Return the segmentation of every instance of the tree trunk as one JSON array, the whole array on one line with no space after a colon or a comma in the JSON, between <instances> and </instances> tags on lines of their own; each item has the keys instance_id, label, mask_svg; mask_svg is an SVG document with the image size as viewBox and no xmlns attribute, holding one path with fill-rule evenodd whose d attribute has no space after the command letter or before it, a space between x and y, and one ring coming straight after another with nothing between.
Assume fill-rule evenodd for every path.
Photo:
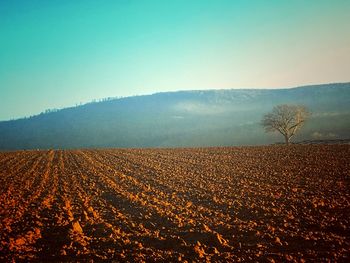
<instances>
[{"instance_id":1,"label":"tree trunk","mask_svg":"<svg viewBox=\"0 0 350 263\"><path fill-rule=\"evenodd\" d=\"M287 135L283 136L285 137L285 144L288 146L290 143L290 137Z\"/></svg>"}]
</instances>

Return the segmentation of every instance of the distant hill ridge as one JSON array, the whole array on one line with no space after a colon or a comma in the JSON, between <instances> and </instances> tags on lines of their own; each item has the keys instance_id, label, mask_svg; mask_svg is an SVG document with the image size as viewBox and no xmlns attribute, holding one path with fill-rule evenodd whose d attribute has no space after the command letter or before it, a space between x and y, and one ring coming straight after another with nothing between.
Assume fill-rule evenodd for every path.
<instances>
[{"instance_id":1,"label":"distant hill ridge","mask_svg":"<svg viewBox=\"0 0 350 263\"><path fill-rule=\"evenodd\" d=\"M334 84L315 85L286 89L242 89L220 90L200 90L156 93L151 95L146 95L112 99L44 113L28 118L0 122L0 149L5 150L23 149L72 148L133 147L184 147L270 144L281 140L278 134L265 134L259 123L263 114L271 110L274 105L283 103L304 104L314 113L294 141L311 140L337 140L350 138L350 83L336 83Z\"/></svg>"},{"instance_id":2,"label":"distant hill ridge","mask_svg":"<svg viewBox=\"0 0 350 263\"><path fill-rule=\"evenodd\" d=\"M331 139L327 140L307 140L296 143L298 144L350 144L350 139Z\"/></svg>"}]
</instances>

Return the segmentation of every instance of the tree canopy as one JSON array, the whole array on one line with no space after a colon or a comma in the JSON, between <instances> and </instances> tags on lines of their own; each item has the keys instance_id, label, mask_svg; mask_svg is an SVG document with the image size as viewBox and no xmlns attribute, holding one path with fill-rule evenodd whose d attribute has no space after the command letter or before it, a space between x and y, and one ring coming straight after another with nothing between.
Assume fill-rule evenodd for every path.
<instances>
[{"instance_id":1,"label":"tree canopy","mask_svg":"<svg viewBox=\"0 0 350 263\"><path fill-rule=\"evenodd\" d=\"M296 105L282 104L274 107L271 112L265 114L261 122L262 126L264 127L266 132L272 132L277 131L283 135L285 139L285 144L289 145L291 139L299 130L303 125L307 118L309 117L310 113L306 107L302 105Z\"/></svg>"}]
</instances>

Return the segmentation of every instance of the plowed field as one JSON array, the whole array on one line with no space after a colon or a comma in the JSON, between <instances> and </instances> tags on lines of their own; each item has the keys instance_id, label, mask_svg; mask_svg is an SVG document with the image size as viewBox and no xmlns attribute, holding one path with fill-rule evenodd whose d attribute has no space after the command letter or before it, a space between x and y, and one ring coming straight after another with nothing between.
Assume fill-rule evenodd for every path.
<instances>
[{"instance_id":1,"label":"plowed field","mask_svg":"<svg viewBox=\"0 0 350 263\"><path fill-rule=\"evenodd\" d=\"M238 261L302 262L312 260L319 262L329 261L350 262L350 145L345 145L285 146L181 149L140 149L24 151L0 153L0 262L37 261L42 262L65 261L128 261L132 262L175 261Z\"/></svg>"}]
</instances>

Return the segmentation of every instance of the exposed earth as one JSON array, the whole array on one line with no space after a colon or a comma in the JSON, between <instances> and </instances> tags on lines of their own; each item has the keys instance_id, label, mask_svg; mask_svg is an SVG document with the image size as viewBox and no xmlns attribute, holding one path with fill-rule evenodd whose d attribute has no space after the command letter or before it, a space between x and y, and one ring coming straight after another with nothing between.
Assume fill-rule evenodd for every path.
<instances>
[{"instance_id":1,"label":"exposed earth","mask_svg":"<svg viewBox=\"0 0 350 263\"><path fill-rule=\"evenodd\" d=\"M255 262L307 262L311 261L324 262L350 262L350 145L293 145L289 147L281 146L212 148L168 149L61 150L2 152L0 158L0 262L46 262L123 261L138 262L169 261Z\"/></svg>"}]
</instances>

